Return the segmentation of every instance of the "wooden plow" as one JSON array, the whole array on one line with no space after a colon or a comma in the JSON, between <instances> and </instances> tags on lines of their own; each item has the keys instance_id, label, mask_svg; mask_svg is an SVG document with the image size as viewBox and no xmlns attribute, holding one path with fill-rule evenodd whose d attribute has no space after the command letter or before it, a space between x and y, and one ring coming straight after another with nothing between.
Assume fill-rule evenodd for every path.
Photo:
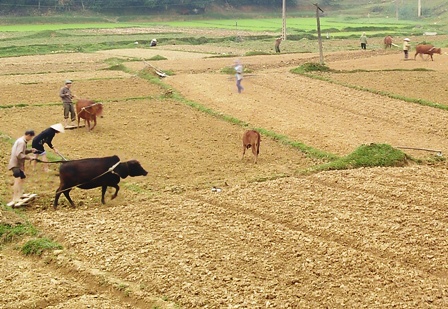
<instances>
[{"instance_id":1,"label":"wooden plow","mask_svg":"<svg viewBox=\"0 0 448 309\"><path fill-rule=\"evenodd\" d=\"M151 64L145 61L143 61L145 65L151 67L158 76L163 78L169 76L166 73L161 70L157 68Z\"/></svg>"},{"instance_id":2,"label":"wooden plow","mask_svg":"<svg viewBox=\"0 0 448 309\"><path fill-rule=\"evenodd\" d=\"M401 149L415 150L431 152L435 153L437 156L441 156L443 155L441 150L437 150L424 148L413 147L401 146L396 146L396 148Z\"/></svg>"}]
</instances>

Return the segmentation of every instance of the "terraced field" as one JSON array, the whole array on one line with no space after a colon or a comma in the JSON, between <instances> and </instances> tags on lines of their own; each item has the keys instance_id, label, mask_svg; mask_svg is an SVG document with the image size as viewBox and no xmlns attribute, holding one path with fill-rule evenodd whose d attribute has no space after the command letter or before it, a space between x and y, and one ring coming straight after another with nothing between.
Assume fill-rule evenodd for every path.
<instances>
[{"instance_id":1,"label":"terraced field","mask_svg":"<svg viewBox=\"0 0 448 309\"><path fill-rule=\"evenodd\" d=\"M79 128L56 136L53 144L69 159L119 155L121 160L138 159L149 173L148 176L123 179L118 199L110 201L110 193L106 195L106 205L100 205L100 190L74 190L72 196L78 207L72 209L62 196L61 205L55 212L51 206L59 182L56 163L50 173L27 170L27 191L39 193L39 200L22 210L26 218L43 234L63 245L64 249L45 253L42 257L25 257L15 248L21 244L5 245L0 252L0 308L443 308L448 306L448 196L444 186L448 180L446 162L437 160L432 151L406 150L408 154L434 164L414 164L396 168L363 168L306 175L299 172L321 162L263 135L258 165L253 165L250 155L241 160L241 136L245 128L186 105L190 102L333 154L342 156L369 142L448 152L447 111L354 88L353 85L444 105L447 92L445 54L432 61L403 61L400 51L337 52L326 55L327 66L337 70L365 69L354 73L324 73L331 82L292 74L290 70L305 62L316 61L318 54L283 54L245 57L235 56L235 58L208 58L205 50L198 51L188 45L106 51L91 54L71 54L0 59L0 105L26 104L24 107L0 108L0 132L4 133L0 151L3 178L0 198L5 203L10 200L12 175L6 169L11 142L29 128L39 131L63 119L57 94L65 78L74 79L73 93L104 102L104 116L91 133ZM163 70L176 74L161 81L166 86L174 88L174 95L161 86L152 84L137 75L142 70L152 70L142 61L128 61L124 63L130 72L106 70L108 58L132 59L162 55L168 59L150 63ZM238 95L233 77L220 73L238 57L251 72L243 80L244 92ZM1 221L13 224L25 220L9 211L1 210ZM411 71L416 68L425 68L430 72ZM236 56L245 50L231 50ZM214 185L223 191L211 192ZM176 100L177 93L186 100ZM61 73L60 67L71 68Z\"/></svg>"}]
</instances>

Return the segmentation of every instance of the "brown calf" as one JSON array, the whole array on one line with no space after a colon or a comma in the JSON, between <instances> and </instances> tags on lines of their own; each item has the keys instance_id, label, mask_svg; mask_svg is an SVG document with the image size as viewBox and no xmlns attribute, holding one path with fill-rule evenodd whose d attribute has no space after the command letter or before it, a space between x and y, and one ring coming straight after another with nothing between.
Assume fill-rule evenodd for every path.
<instances>
[{"instance_id":1,"label":"brown calf","mask_svg":"<svg viewBox=\"0 0 448 309\"><path fill-rule=\"evenodd\" d=\"M83 99L79 99L76 104L76 108L78 124L79 129L80 119L84 119L86 126L87 131L93 130L97 123L97 116L101 116L103 111L103 107L101 103L95 103L94 101ZM93 121L93 125L91 128L90 125L90 121Z\"/></svg>"},{"instance_id":2,"label":"brown calf","mask_svg":"<svg viewBox=\"0 0 448 309\"><path fill-rule=\"evenodd\" d=\"M416 46L416 52L414 58L414 60L419 53L423 60L423 54L426 54L430 56L432 61L433 61L433 54L438 53L436 54L441 54L441 48L437 48L432 45L428 44L427 45L421 44Z\"/></svg>"},{"instance_id":3,"label":"brown calf","mask_svg":"<svg viewBox=\"0 0 448 309\"><path fill-rule=\"evenodd\" d=\"M249 130L244 133L243 138L243 149L242 160L244 157L246 149L252 148L252 152L254 156L254 163L257 163L257 160L259 152L260 146L260 139L261 141L260 135L257 131L253 130Z\"/></svg>"}]
</instances>

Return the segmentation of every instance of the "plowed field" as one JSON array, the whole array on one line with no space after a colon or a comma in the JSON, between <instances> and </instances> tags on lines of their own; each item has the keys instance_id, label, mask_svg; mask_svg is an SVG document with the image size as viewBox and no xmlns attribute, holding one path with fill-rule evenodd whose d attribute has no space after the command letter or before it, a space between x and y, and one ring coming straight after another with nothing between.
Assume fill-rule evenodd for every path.
<instances>
[{"instance_id":1,"label":"plowed field","mask_svg":"<svg viewBox=\"0 0 448 309\"><path fill-rule=\"evenodd\" d=\"M258 164L254 164L250 152L241 161L241 137L245 128L222 119L228 116L243 121L250 127L263 128L329 153L344 156L363 144L378 143L448 152L447 111L376 93L372 90L447 105L446 55L435 55L435 61L403 61L400 51L337 52L326 55L326 63L331 69L359 71L323 74L330 82L293 74L289 71L303 63L319 59L317 54L289 54L241 57L242 64L251 71L243 79L244 92L238 95L233 77L219 72L232 64L236 58L208 58L206 53L186 46L161 46L154 49L144 48L107 51L90 54L51 55L0 59L0 105L13 107L0 109L1 155L2 182L0 198L5 204L10 200L12 176L6 169L12 142L30 127L39 132L62 119L62 109L57 93L66 78L74 80L72 90L76 95L104 102L104 115L91 133L82 128L56 135L53 143L65 157L72 159L118 155L122 161L137 159L148 172L148 176L123 179L118 197L112 201L110 191L106 195L106 206L100 203L100 188L87 191L76 189L70 193L78 207L71 209L63 196L57 211L52 208L54 193L58 186L57 164L52 164L50 173L27 168L26 191L39 193L38 201L21 210L22 217L2 209L0 220L13 224L28 219L44 235L60 243L65 248L34 257L23 256L17 249L25 240L3 246L0 252L0 308L350 308L448 308L448 195L444 189L448 178L445 161L394 168L366 168L305 175L299 172L321 162L263 135ZM139 57L148 59L156 54L168 59L149 63L174 75L162 79L162 85L153 84L137 76L140 70L152 70L142 61L130 61ZM104 60L113 57L124 59L129 72L110 70ZM409 155L425 161L435 153L421 150L405 150ZM200 109L189 106L189 102L199 103ZM222 192L212 192L212 186L220 187ZM198 110L211 109L215 115ZM52 160L60 159L49 151ZM422 67L429 71L411 71ZM163 86L172 87L173 94Z\"/></svg>"}]
</instances>

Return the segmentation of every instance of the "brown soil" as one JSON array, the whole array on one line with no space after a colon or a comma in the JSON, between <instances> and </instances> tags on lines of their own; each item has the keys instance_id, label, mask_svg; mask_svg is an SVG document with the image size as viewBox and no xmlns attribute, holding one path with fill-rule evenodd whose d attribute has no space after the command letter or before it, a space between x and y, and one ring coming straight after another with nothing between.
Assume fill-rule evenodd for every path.
<instances>
[{"instance_id":1,"label":"brown soil","mask_svg":"<svg viewBox=\"0 0 448 309\"><path fill-rule=\"evenodd\" d=\"M41 233L63 245L64 249L45 253L40 257L25 257L16 249L28 239L3 247L0 253L0 308L329 308L356 307L379 308L442 308L448 306L448 197L444 188L448 178L444 161L396 168L368 168L303 175L300 171L319 163L296 150L264 136L258 164L253 164L250 153L241 161L241 137L245 128L222 120L173 99L169 91L138 78L136 72L150 68L143 62L130 61L125 64L133 73L106 70L105 58L148 58L158 54L168 59L150 64L176 74L161 80L185 98L221 115L231 116L247 123L248 127L263 128L329 153L345 156L362 144L375 143L448 151L446 111L289 73L299 64L318 59L317 54L289 54L241 57L243 64L252 71L243 79L244 93L237 94L234 77L219 73L222 68L233 65L234 58L209 58L188 46L162 46L155 49L140 48L84 54L56 55L0 59L0 101L2 105L28 103L27 107L0 108L0 130L11 142L29 128L40 131L62 120L62 110L57 94L64 78L74 79L73 92L79 96L102 101L105 107L104 116L92 132L77 128L56 136L54 144L64 156L70 159L119 155L122 161L136 158L149 171L148 176L123 179L117 200L110 200L111 192L106 193L106 205L100 204L100 189L85 191L76 188L71 194L77 206L73 210L62 196L57 212L51 208L54 193L58 186L57 164L51 165L52 173L27 170L26 190L39 194L39 200L21 211ZM372 70L426 68L432 71L329 73L324 75L335 81L446 105L447 70L443 56L436 55L435 61L403 61L401 53L394 51L353 51L326 55L326 62L333 69L346 70L361 69ZM3 178L0 197L5 203L10 199L12 177L6 169L11 143L0 143ZM9 224L23 223L24 218L3 210L0 219ZM419 159L433 158L430 151L405 151ZM212 192L212 186L220 187L222 192ZM233 50L234 55L243 54L243 50Z\"/></svg>"}]
</instances>

